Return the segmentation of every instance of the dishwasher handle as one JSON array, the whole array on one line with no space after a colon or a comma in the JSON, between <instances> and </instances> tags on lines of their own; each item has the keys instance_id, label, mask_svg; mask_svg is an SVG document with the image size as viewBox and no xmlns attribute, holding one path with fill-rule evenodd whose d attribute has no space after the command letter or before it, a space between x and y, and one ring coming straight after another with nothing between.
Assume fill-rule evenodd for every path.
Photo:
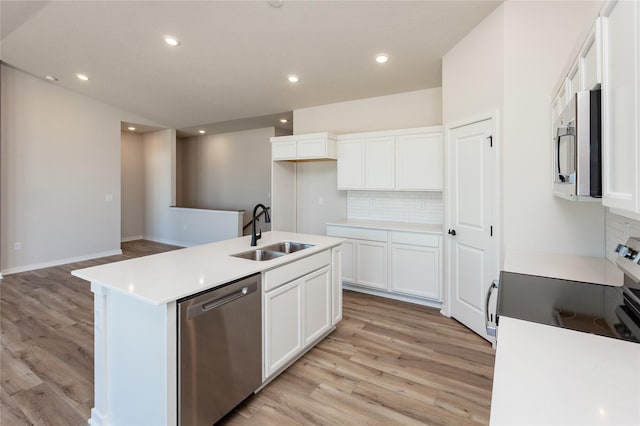
<instances>
[{"instance_id":1,"label":"dishwasher handle","mask_svg":"<svg viewBox=\"0 0 640 426\"><path fill-rule=\"evenodd\" d=\"M201 306L203 311L207 311L218 307L231 302L246 295L248 292L248 287L243 287L242 289L236 292L220 298L211 300L212 301L204 302Z\"/></svg>"},{"instance_id":2,"label":"dishwasher handle","mask_svg":"<svg viewBox=\"0 0 640 426\"><path fill-rule=\"evenodd\" d=\"M214 297L204 301L194 304L188 308L187 319L193 319L208 312L244 297L256 291L257 285L255 284L249 284L234 292L221 297Z\"/></svg>"}]
</instances>

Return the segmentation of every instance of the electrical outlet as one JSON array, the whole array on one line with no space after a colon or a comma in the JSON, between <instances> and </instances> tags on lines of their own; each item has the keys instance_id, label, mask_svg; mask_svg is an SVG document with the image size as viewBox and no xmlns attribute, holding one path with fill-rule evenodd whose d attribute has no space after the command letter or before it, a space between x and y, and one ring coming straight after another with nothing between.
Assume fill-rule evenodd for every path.
<instances>
[{"instance_id":1,"label":"electrical outlet","mask_svg":"<svg viewBox=\"0 0 640 426\"><path fill-rule=\"evenodd\" d=\"M324 204L324 197L321 196L318 198L318 202L319 206L323 206Z\"/></svg>"},{"instance_id":2,"label":"electrical outlet","mask_svg":"<svg viewBox=\"0 0 640 426\"><path fill-rule=\"evenodd\" d=\"M19 242L15 242L14 245L14 250L17 251L21 250L21 243Z\"/></svg>"},{"instance_id":3,"label":"electrical outlet","mask_svg":"<svg viewBox=\"0 0 640 426\"><path fill-rule=\"evenodd\" d=\"M105 194L105 202L112 202L113 200L113 194L109 193L107 194Z\"/></svg>"},{"instance_id":4,"label":"electrical outlet","mask_svg":"<svg viewBox=\"0 0 640 426\"><path fill-rule=\"evenodd\" d=\"M628 222L624 222L625 228L625 239L628 239L630 236L630 224Z\"/></svg>"}]
</instances>

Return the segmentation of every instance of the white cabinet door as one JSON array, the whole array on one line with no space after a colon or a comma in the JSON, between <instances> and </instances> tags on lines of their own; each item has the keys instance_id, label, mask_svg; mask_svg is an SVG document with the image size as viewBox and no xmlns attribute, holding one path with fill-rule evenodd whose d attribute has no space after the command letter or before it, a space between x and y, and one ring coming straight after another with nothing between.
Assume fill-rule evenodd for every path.
<instances>
[{"instance_id":1,"label":"white cabinet door","mask_svg":"<svg viewBox=\"0 0 640 426\"><path fill-rule=\"evenodd\" d=\"M573 65L570 69L568 76L567 81L569 92L569 102L574 97L577 92L582 91L582 84L581 75L579 67L579 62L577 58Z\"/></svg>"},{"instance_id":2,"label":"white cabinet door","mask_svg":"<svg viewBox=\"0 0 640 426\"><path fill-rule=\"evenodd\" d=\"M302 293L301 278L265 294L264 304L265 314L264 332L265 342L265 367L264 371L265 377L269 377L299 353L303 349L302 318Z\"/></svg>"},{"instance_id":3,"label":"white cabinet door","mask_svg":"<svg viewBox=\"0 0 640 426\"><path fill-rule=\"evenodd\" d=\"M297 151L296 145L296 141L280 141L272 143L272 160L291 160L296 159Z\"/></svg>"},{"instance_id":4,"label":"white cabinet door","mask_svg":"<svg viewBox=\"0 0 640 426\"><path fill-rule=\"evenodd\" d=\"M440 300L440 248L391 243L391 256L390 289L395 292L421 297Z\"/></svg>"},{"instance_id":5,"label":"white cabinet door","mask_svg":"<svg viewBox=\"0 0 640 426\"><path fill-rule=\"evenodd\" d=\"M329 267L327 266L302 278L304 306L303 310L304 318L303 324L304 330L304 346L309 345L331 328L331 308L332 302L331 291L332 287L331 282L331 272Z\"/></svg>"},{"instance_id":6,"label":"white cabinet door","mask_svg":"<svg viewBox=\"0 0 640 426\"><path fill-rule=\"evenodd\" d=\"M395 188L395 139L392 135L391 137L368 138L365 141L365 189L391 190Z\"/></svg>"},{"instance_id":7,"label":"white cabinet door","mask_svg":"<svg viewBox=\"0 0 640 426\"><path fill-rule=\"evenodd\" d=\"M364 241L356 240L356 268L357 284L374 288L383 289L387 288L387 242Z\"/></svg>"},{"instance_id":8,"label":"white cabinet door","mask_svg":"<svg viewBox=\"0 0 640 426\"><path fill-rule=\"evenodd\" d=\"M356 282L355 270L356 241L351 239L347 239L343 241L341 248L341 262L342 272L341 276L343 280L347 282L352 283Z\"/></svg>"},{"instance_id":9,"label":"white cabinet door","mask_svg":"<svg viewBox=\"0 0 640 426\"><path fill-rule=\"evenodd\" d=\"M579 65L581 74L582 86L582 90L592 90L602 83L602 55L601 18L598 18L588 36L579 54Z\"/></svg>"},{"instance_id":10,"label":"white cabinet door","mask_svg":"<svg viewBox=\"0 0 640 426\"><path fill-rule=\"evenodd\" d=\"M637 63L638 48L637 31L638 9L639 5L637 1L620 1L604 15L602 23L603 41L603 168L603 205L630 212L638 212L638 140L637 127L639 118L637 102L638 98Z\"/></svg>"},{"instance_id":11,"label":"white cabinet door","mask_svg":"<svg viewBox=\"0 0 640 426\"><path fill-rule=\"evenodd\" d=\"M443 184L444 164L442 134L438 133L427 134L407 135L398 136L396 140L396 189L409 191L416 190L443 190Z\"/></svg>"},{"instance_id":12,"label":"white cabinet door","mask_svg":"<svg viewBox=\"0 0 640 426\"><path fill-rule=\"evenodd\" d=\"M339 190L360 189L364 189L365 183L365 169L364 165L365 159L365 151L364 140L360 139L358 140L346 140L337 142L337 187Z\"/></svg>"},{"instance_id":13,"label":"white cabinet door","mask_svg":"<svg viewBox=\"0 0 640 426\"><path fill-rule=\"evenodd\" d=\"M341 259L342 247L336 247L332 249L332 321L332 325L336 325L342 318L342 278Z\"/></svg>"}]
</instances>

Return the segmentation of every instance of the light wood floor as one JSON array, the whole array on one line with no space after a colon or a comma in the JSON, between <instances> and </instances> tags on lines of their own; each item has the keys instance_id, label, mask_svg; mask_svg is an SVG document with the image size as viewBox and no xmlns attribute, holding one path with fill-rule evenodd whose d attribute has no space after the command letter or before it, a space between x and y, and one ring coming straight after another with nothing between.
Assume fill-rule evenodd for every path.
<instances>
[{"instance_id":1,"label":"light wood floor","mask_svg":"<svg viewBox=\"0 0 640 426\"><path fill-rule=\"evenodd\" d=\"M228 425L285 425L302 424L325 425L407 425L414 424L447 425L488 424L494 356L490 345L454 320L442 316L434 309L352 292L344 292L344 318L333 333L261 391L247 399L221 422ZM6 276L0 283L0 425L86 425L93 402L93 300L88 283L70 275L70 270L170 250L174 247L144 241L123 243L123 255Z\"/></svg>"}]
</instances>

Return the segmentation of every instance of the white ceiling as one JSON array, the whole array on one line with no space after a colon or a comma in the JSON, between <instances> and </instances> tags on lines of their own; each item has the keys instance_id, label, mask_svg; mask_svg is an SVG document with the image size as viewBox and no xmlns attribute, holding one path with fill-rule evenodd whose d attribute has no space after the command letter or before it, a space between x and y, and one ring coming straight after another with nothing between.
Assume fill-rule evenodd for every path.
<instances>
[{"instance_id":1,"label":"white ceiling","mask_svg":"<svg viewBox=\"0 0 640 426\"><path fill-rule=\"evenodd\" d=\"M1 0L0 4L1 30L0 59L7 64L42 78L49 73L60 80L53 83L178 129L194 128L205 123L234 122L249 117L275 115L299 108L441 86L441 57L498 5L500 1L286 1L279 7L273 7L266 1L68 1L38 2ZM175 48L168 47L161 38L165 34L177 35L182 44ZM383 65L375 64L374 55L379 52L389 53L390 61ZM300 75L300 82L293 86L285 77L293 73ZM87 73L92 80L83 83L74 76L79 72Z\"/></svg>"}]
</instances>

